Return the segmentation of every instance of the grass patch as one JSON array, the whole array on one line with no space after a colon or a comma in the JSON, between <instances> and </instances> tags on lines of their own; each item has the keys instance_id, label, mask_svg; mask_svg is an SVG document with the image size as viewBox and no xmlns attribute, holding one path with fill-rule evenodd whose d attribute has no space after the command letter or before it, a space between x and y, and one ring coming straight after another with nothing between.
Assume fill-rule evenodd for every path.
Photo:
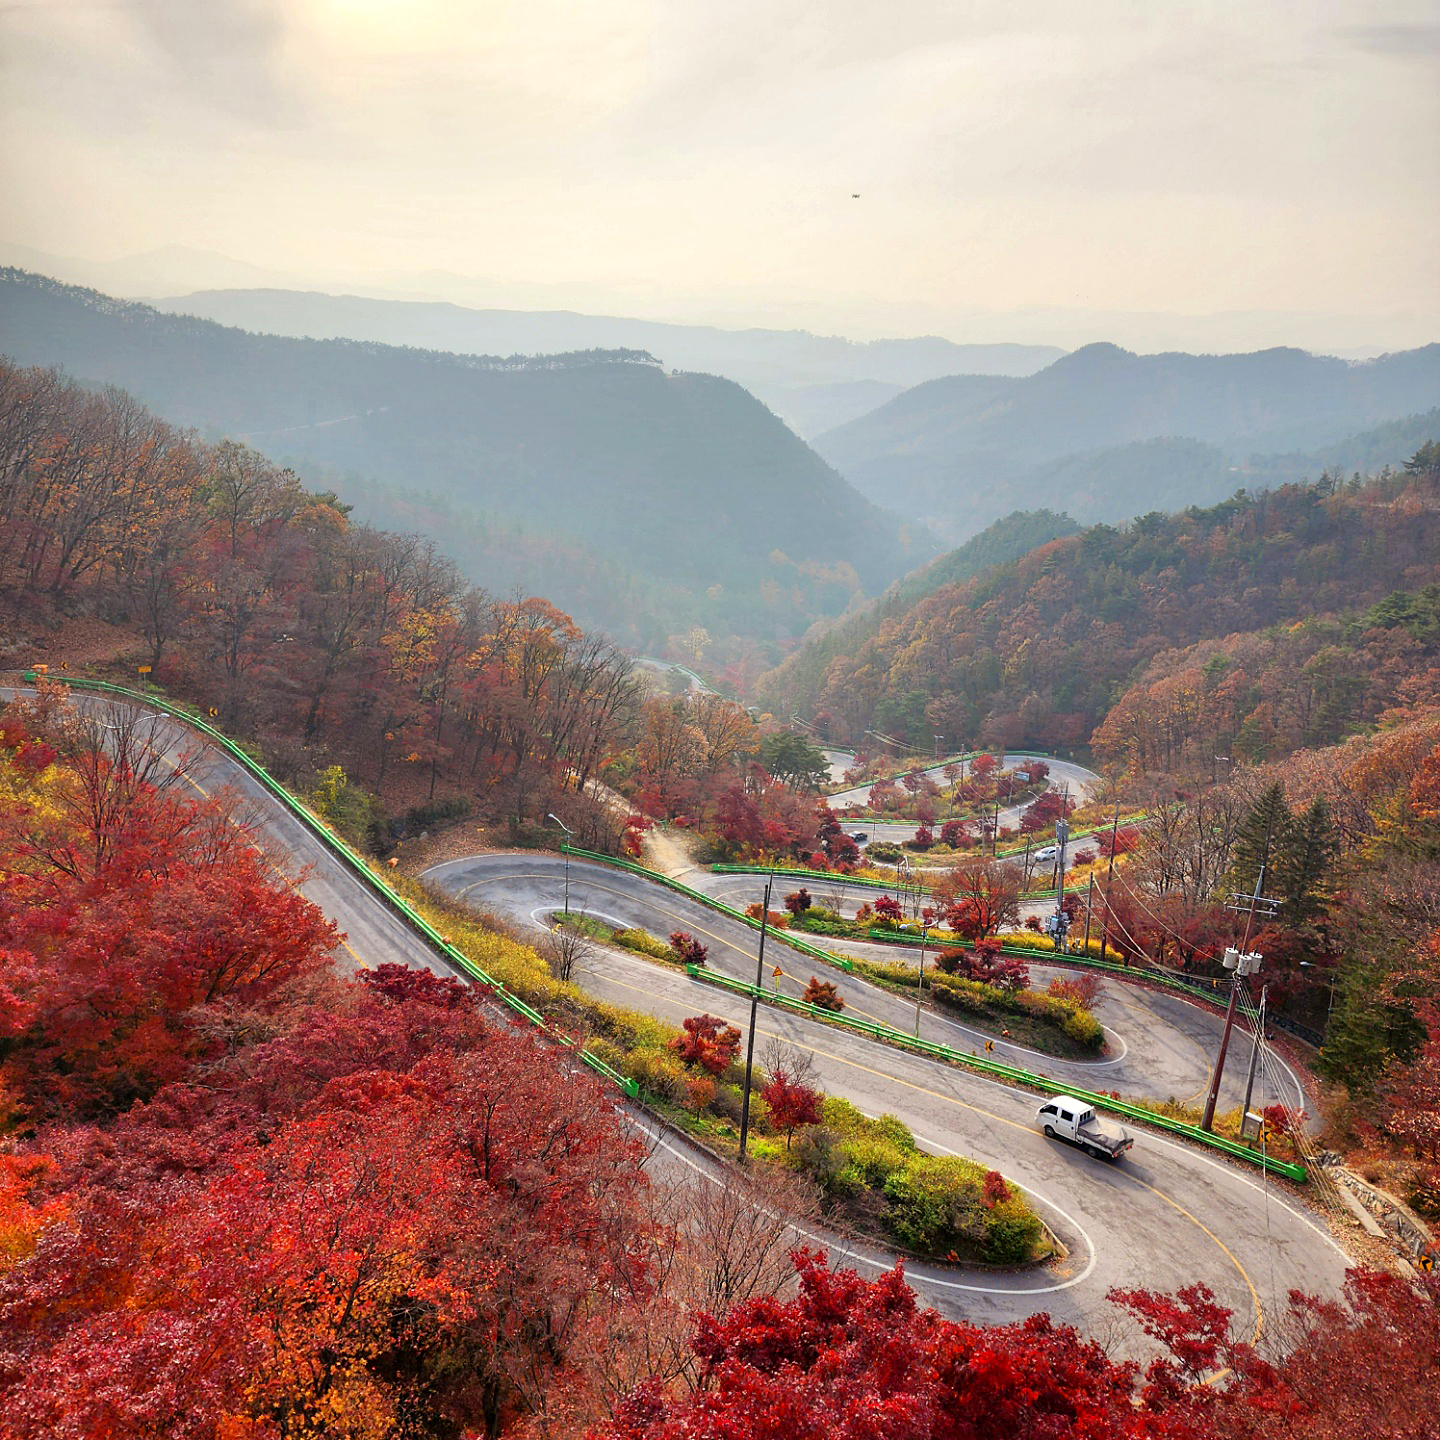
<instances>
[{"instance_id":1,"label":"grass patch","mask_svg":"<svg viewBox=\"0 0 1440 1440\"><path fill-rule=\"evenodd\" d=\"M1103 1052L1105 1043L1103 1027L1091 1012L1033 990L1008 991L926 968L926 984L931 996L931 1008L984 1020L997 1035L1058 1058L1088 1060ZM918 966L897 962L878 962L851 956L855 973L891 991L914 991L918 982Z\"/></svg>"}]
</instances>

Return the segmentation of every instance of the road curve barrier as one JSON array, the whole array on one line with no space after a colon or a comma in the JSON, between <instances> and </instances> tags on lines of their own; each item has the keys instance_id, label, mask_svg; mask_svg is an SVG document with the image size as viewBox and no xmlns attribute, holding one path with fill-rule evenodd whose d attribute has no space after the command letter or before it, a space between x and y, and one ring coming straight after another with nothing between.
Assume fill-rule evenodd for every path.
<instances>
[{"instance_id":1,"label":"road curve barrier","mask_svg":"<svg viewBox=\"0 0 1440 1440\"><path fill-rule=\"evenodd\" d=\"M115 697L156 710L202 733L255 780L313 834L385 904L455 970L491 992L495 999L536 1028L549 1040L574 1052L582 1063L635 1100L641 1095L638 1082L621 1074L602 1059L547 1022L541 1014L451 944L405 900L373 873L367 863L236 743L200 717L166 699L106 682L66 677L58 681L67 688ZM23 682L33 686L39 678L34 670L22 673Z\"/></svg>"},{"instance_id":2,"label":"road curve barrier","mask_svg":"<svg viewBox=\"0 0 1440 1440\"><path fill-rule=\"evenodd\" d=\"M925 1041L889 1025L834 1011L693 965L686 965L687 973L693 978L737 994L866 1035L928 1057L955 1063L995 1078L1011 1081L1046 1094L1068 1094L1096 1108L1153 1126L1238 1159L1245 1160L1300 1184L1309 1180L1306 1167L1285 1161L1224 1137L1098 1092L1091 1092L1040 1074L986 1059L937 1042Z\"/></svg>"},{"instance_id":3,"label":"road curve barrier","mask_svg":"<svg viewBox=\"0 0 1440 1440\"><path fill-rule=\"evenodd\" d=\"M1083 1090L1045 1076L992 1061L933 1042L922 1041L892 1027L824 1009L694 965L686 965L688 975L703 982L847 1028L896 1045L1050 1093L1067 1093L1106 1111L1140 1121L1302 1184L1308 1180L1307 1168L1254 1150L1244 1144L1101 1093ZM760 922L729 905L637 863L562 844L563 852L638 875L757 930ZM1208 990L1130 967L1054 952L1007 946L1002 951L1037 961L1081 965L1174 988L1209 995ZM792 932L772 929L770 933L783 943L824 962L853 972L853 962L797 939Z\"/></svg>"}]
</instances>

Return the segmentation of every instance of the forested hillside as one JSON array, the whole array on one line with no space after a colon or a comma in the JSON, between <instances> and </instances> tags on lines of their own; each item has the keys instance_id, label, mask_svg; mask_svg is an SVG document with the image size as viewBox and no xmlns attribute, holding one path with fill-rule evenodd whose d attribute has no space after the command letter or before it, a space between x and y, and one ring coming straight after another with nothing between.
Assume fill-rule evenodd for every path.
<instances>
[{"instance_id":1,"label":"forested hillside","mask_svg":"<svg viewBox=\"0 0 1440 1440\"><path fill-rule=\"evenodd\" d=\"M1047 544L966 583L945 587L892 618L850 652L827 657L823 642L805 647L762 682L764 701L779 714L799 710L836 741L856 742L869 727L909 739L925 750L938 733L944 745L1083 745L1105 720L1096 742L1134 753L1141 763L1174 763L1177 748L1234 745L1248 760L1332 740L1440 683L1430 587L1440 580L1440 483L1434 446L1427 446L1397 476L1367 483L1295 485L1172 516L1150 514L1123 528L1100 526ZM1169 725L1157 702L1169 686L1207 718ZM1132 676L1153 666L1116 716L1106 719ZM1203 707L1187 688L1197 674L1215 694Z\"/></svg>"},{"instance_id":2,"label":"forested hillside","mask_svg":"<svg viewBox=\"0 0 1440 1440\"><path fill-rule=\"evenodd\" d=\"M370 482L358 495L361 517L423 529L445 549L455 535L457 557L494 592L536 588L536 558L544 557L548 598L625 642L650 650L697 625L721 638L740 633L762 640L798 635L818 616L837 614L864 592L873 593L934 553L924 538L866 502L739 385L710 376L668 374L643 352L594 352L536 359L459 356L337 340L307 341L257 335L163 313L11 270L0 277L0 349L25 363L63 365L78 378L122 384L170 421L251 441L286 461L305 463L313 482L326 487L330 474L356 471Z\"/></svg>"},{"instance_id":3,"label":"forested hillside","mask_svg":"<svg viewBox=\"0 0 1440 1440\"><path fill-rule=\"evenodd\" d=\"M1011 509L1049 506L1088 520L1116 521L1157 508L1214 502L1244 483L1249 456L1264 455L1283 463L1265 479L1298 479L1286 452L1319 450L1367 428L1430 410L1440 403L1440 344L1359 364L1288 349L1222 356L1136 355L1109 344L1092 344L1030 377L956 376L920 384L872 413L816 439L817 449L863 492L924 521L960 540ZM1414 444L1385 453L1380 461L1399 462Z\"/></svg>"},{"instance_id":4,"label":"forested hillside","mask_svg":"<svg viewBox=\"0 0 1440 1440\"><path fill-rule=\"evenodd\" d=\"M257 451L228 440L212 447L156 418L122 391L90 392L45 371L0 365L0 667L43 657L48 626L66 612L100 615L133 632L151 679L207 709L234 732L263 740L281 778L308 786L316 769L334 759L375 789L406 776L401 789L424 808L461 785L516 822L547 809L563 785L593 777L636 698L628 663L605 638L589 634L544 598L500 598L467 584L430 542L353 523L334 494L313 493ZM362 840L371 815L363 793L349 797L341 774L320 802ZM602 844L603 809L577 802L571 820Z\"/></svg>"}]
</instances>

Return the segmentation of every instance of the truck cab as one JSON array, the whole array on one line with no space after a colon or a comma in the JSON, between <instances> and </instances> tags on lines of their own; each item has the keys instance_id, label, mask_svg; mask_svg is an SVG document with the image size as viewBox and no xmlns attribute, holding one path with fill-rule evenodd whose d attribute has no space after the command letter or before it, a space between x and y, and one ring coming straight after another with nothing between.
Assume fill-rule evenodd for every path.
<instances>
[{"instance_id":1,"label":"truck cab","mask_svg":"<svg viewBox=\"0 0 1440 1440\"><path fill-rule=\"evenodd\" d=\"M1068 1096L1057 1096L1040 1105L1036 1117L1047 1137L1063 1139L1078 1146L1094 1157L1117 1161L1133 1144L1133 1138L1121 1127L1101 1122L1090 1105Z\"/></svg>"}]
</instances>

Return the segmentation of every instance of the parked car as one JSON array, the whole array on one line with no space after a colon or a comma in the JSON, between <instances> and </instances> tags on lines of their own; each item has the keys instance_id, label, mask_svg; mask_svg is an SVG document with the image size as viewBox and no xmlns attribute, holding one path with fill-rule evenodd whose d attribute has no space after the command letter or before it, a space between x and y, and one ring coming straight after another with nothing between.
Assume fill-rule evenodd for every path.
<instances>
[{"instance_id":1,"label":"parked car","mask_svg":"<svg viewBox=\"0 0 1440 1440\"><path fill-rule=\"evenodd\" d=\"M1045 1102L1037 1111L1037 1118L1047 1137L1063 1139L1078 1146L1094 1157L1117 1161L1133 1144L1133 1139L1123 1127L1100 1121L1092 1106L1068 1096L1058 1096Z\"/></svg>"},{"instance_id":2,"label":"parked car","mask_svg":"<svg viewBox=\"0 0 1440 1440\"><path fill-rule=\"evenodd\" d=\"M855 832L849 837L857 843L863 843L869 840L868 832Z\"/></svg>"}]
</instances>

